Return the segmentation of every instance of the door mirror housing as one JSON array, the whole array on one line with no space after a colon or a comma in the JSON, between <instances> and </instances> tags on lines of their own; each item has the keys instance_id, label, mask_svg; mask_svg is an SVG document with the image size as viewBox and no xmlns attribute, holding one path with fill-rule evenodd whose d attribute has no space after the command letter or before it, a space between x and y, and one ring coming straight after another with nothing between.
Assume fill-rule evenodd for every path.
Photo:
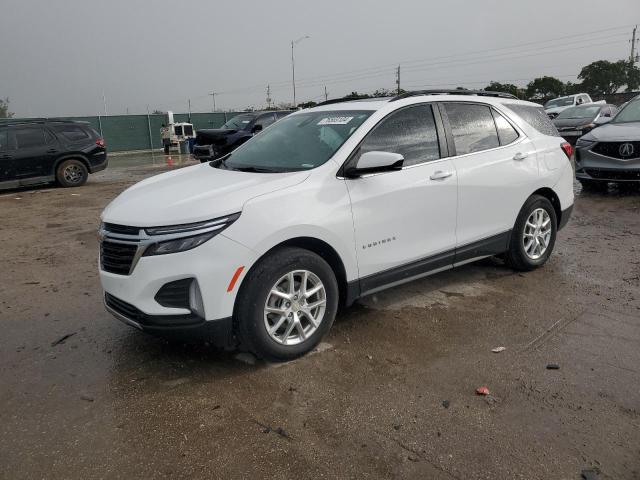
<instances>
[{"instance_id":1,"label":"door mirror housing","mask_svg":"<svg viewBox=\"0 0 640 480\"><path fill-rule=\"evenodd\" d=\"M356 178L366 174L385 172L402 169L404 161L403 155L396 153L380 151L370 151L361 155L356 165L345 169L345 176L348 178Z\"/></svg>"},{"instance_id":2,"label":"door mirror housing","mask_svg":"<svg viewBox=\"0 0 640 480\"><path fill-rule=\"evenodd\" d=\"M253 133L257 133L263 130L263 126L260 124L255 124L252 128L251 132Z\"/></svg>"}]
</instances>

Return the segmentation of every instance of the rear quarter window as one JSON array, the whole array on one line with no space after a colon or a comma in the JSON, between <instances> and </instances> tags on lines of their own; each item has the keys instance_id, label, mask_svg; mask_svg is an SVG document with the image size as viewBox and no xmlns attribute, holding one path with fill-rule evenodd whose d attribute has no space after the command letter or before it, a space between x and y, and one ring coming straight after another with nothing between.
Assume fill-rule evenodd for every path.
<instances>
[{"instance_id":1,"label":"rear quarter window","mask_svg":"<svg viewBox=\"0 0 640 480\"><path fill-rule=\"evenodd\" d=\"M90 138L88 132L82 127L78 125L56 125L51 127L54 132L59 136L61 136L65 139L72 142L79 141Z\"/></svg>"},{"instance_id":2,"label":"rear quarter window","mask_svg":"<svg viewBox=\"0 0 640 480\"><path fill-rule=\"evenodd\" d=\"M555 126L544 111L543 107L530 105L508 103L504 105L521 117L525 122L539 132L545 135L561 137Z\"/></svg>"}]
</instances>

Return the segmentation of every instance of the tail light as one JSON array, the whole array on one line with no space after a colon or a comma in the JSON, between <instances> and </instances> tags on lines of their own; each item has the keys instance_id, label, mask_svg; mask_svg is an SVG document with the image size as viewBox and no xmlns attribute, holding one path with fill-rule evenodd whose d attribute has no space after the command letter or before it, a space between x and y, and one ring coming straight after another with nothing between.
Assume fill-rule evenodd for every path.
<instances>
[{"instance_id":1,"label":"tail light","mask_svg":"<svg viewBox=\"0 0 640 480\"><path fill-rule=\"evenodd\" d=\"M570 143L566 142L565 142L561 144L561 148L566 155L568 159L572 159L571 158L573 154L573 148Z\"/></svg>"},{"instance_id":2,"label":"tail light","mask_svg":"<svg viewBox=\"0 0 640 480\"><path fill-rule=\"evenodd\" d=\"M105 147L105 143L104 139L100 138L98 138L95 143L97 145L103 148Z\"/></svg>"}]
</instances>

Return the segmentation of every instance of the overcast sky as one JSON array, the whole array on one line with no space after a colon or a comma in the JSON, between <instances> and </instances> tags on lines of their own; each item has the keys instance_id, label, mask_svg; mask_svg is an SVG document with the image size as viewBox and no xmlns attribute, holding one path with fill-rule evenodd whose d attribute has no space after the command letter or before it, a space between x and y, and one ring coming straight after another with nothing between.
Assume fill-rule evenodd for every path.
<instances>
[{"instance_id":1,"label":"overcast sky","mask_svg":"<svg viewBox=\"0 0 640 480\"><path fill-rule=\"evenodd\" d=\"M109 114L146 113L146 108L187 112L187 98L192 98L192 111L211 111L211 91L220 92L216 97L217 108L264 107L268 83L274 102L291 102L291 41L305 35L311 36L296 46L297 101L323 99L325 84L332 98L351 92L395 87L395 67L400 63L402 88L483 87L491 80L525 85L529 79L546 74L573 81L582 66L598 59L616 60L629 57L632 23L640 23L640 0L538 0L534 1L448 0L441 2L418 0L371 1L367 0L273 0L269 1L157 0L2 0L0 19L0 97L10 97L11 109L21 116L93 115L104 112L103 91Z\"/></svg>"}]
</instances>

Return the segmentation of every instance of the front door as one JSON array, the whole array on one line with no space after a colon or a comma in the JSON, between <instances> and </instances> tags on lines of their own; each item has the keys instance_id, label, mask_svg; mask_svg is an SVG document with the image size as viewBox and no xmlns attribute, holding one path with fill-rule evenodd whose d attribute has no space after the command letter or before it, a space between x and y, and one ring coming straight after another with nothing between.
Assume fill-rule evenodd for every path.
<instances>
[{"instance_id":1,"label":"front door","mask_svg":"<svg viewBox=\"0 0 640 480\"><path fill-rule=\"evenodd\" d=\"M361 154L370 151L382 151L402 154L405 160L402 170L369 175L354 179L345 179L352 206L358 264L362 294L370 292L384 285L400 282L432 270L452 265L455 245L457 190L457 176L452 161L442 157L436 122L431 104L420 104L403 108L391 114L380 122L363 141L351 161L356 161Z\"/></svg>"},{"instance_id":2,"label":"front door","mask_svg":"<svg viewBox=\"0 0 640 480\"><path fill-rule=\"evenodd\" d=\"M9 137L7 128L0 128L0 183L14 179L12 150L9 145Z\"/></svg>"}]
</instances>

